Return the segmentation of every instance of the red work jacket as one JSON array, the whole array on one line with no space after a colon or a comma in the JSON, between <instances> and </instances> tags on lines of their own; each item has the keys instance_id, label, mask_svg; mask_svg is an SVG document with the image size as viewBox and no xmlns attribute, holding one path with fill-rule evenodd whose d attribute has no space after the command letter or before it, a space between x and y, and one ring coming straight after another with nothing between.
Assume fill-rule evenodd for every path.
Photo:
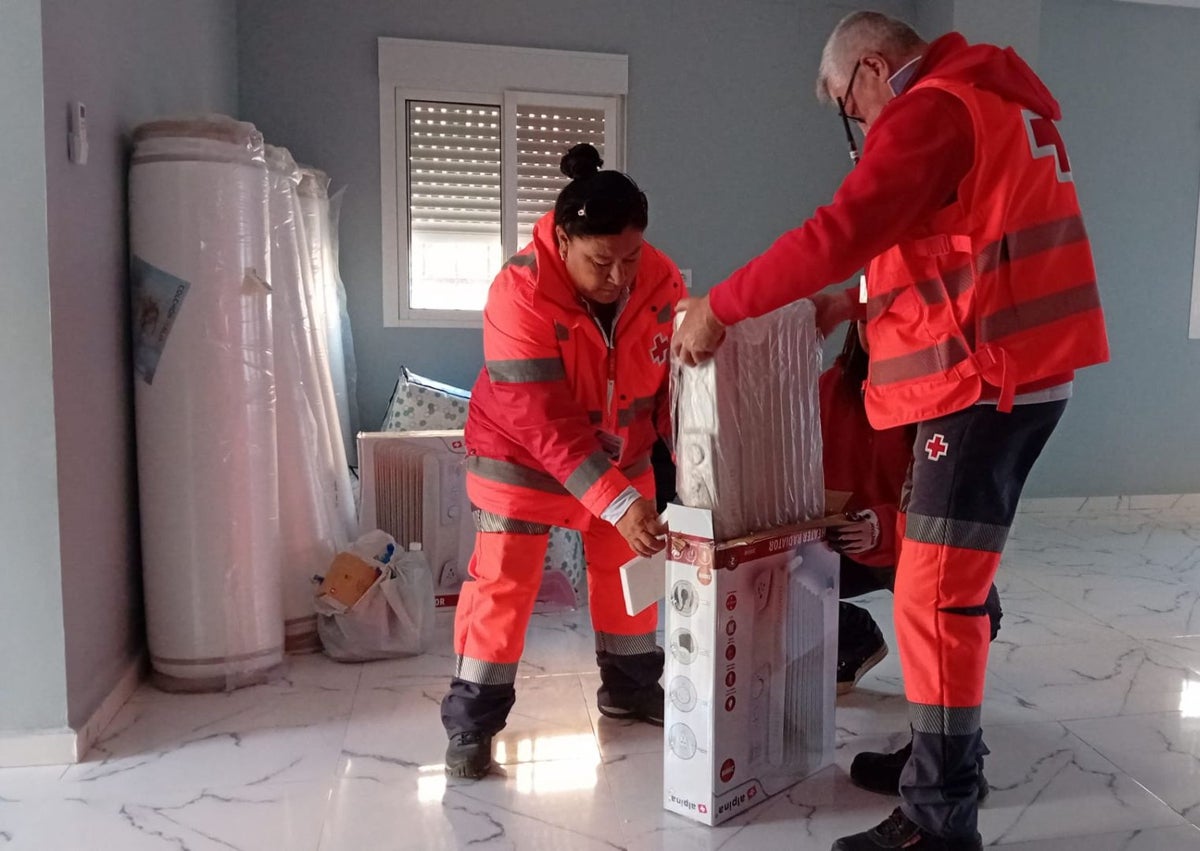
<instances>
[{"instance_id":1,"label":"red work jacket","mask_svg":"<svg viewBox=\"0 0 1200 851\"><path fill-rule=\"evenodd\" d=\"M508 262L492 284L484 314L483 342L485 365L473 389L466 429L468 452L468 494L475 507L514 519L583 529L632 483L650 474L650 452L659 434L670 437L668 398L669 349L675 305L686 292L678 269L668 257L647 243L643 247L637 276L608 336L570 279L556 245L552 212L537 222L532 242Z\"/></svg>"}]
</instances>

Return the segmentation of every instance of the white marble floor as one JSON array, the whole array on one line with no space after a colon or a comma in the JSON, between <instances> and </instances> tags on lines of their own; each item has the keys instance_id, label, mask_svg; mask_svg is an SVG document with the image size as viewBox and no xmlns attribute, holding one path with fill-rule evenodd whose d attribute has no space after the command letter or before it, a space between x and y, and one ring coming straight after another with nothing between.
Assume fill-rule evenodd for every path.
<instances>
[{"instance_id":1,"label":"white marble floor","mask_svg":"<svg viewBox=\"0 0 1200 851\"><path fill-rule=\"evenodd\" d=\"M707 829L661 811L661 731L601 719L595 711L592 642L586 614L536 617L513 716L497 747L502 770L480 784L447 783L441 770L444 742L438 712L450 656L447 637L436 656L347 667L316 656L292 659L286 681L218 696L172 696L143 687L117 717L85 764L70 767L0 770L0 847L41 851L209 851L390 851L394 849L817 849L888 814L895 802L851 787L845 773L854 752L902 744L906 733L895 653L840 702L837 764L722 827ZM992 797L980 815L985 842L1018 851L1171 851L1200 848L1200 508L1186 499L1109 500L1045 502L1021 515L999 577L1006 615L992 654L985 718ZM891 636L890 598L877 595L868 604Z\"/></svg>"}]
</instances>

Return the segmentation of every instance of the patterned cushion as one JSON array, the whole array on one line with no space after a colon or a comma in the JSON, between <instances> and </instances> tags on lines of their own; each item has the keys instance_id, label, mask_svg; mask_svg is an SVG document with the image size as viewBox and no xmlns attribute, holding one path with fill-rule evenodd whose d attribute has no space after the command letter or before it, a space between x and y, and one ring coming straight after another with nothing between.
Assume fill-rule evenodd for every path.
<instances>
[{"instance_id":1,"label":"patterned cushion","mask_svg":"<svg viewBox=\"0 0 1200 851\"><path fill-rule=\"evenodd\" d=\"M470 396L469 392L414 374L406 368L402 368L382 426L382 431L405 431L462 429L466 421Z\"/></svg>"},{"instance_id":2,"label":"patterned cushion","mask_svg":"<svg viewBox=\"0 0 1200 851\"><path fill-rule=\"evenodd\" d=\"M562 571L568 578L576 594L576 605L582 607L587 601L587 586L586 571L581 534L577 531L558 527L551 527L544 568Z\"/></svg>"}]
</instances>

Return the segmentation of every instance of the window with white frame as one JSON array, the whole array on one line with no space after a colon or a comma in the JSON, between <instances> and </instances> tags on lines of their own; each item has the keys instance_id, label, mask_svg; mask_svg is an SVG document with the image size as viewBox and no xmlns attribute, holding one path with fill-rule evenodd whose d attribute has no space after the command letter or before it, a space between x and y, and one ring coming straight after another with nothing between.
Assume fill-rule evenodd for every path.
<instances>
[{"instance_id":1,"label":"window with white frame","mask_svg":"<svg viewBox=\"0 0 1200 851\"><path fill-rule=\"evenodd\" d=\"M559 159L572 146L585 141L598 147L607 168L624 168L624 99L627 88L627 61L625 56L383 38L379 40L384 299L384 322L389 326L478 327L489 286L505 260L529 241L535 221L550 208L567 179L559 172Z\"/></svg>"}]
</instances>

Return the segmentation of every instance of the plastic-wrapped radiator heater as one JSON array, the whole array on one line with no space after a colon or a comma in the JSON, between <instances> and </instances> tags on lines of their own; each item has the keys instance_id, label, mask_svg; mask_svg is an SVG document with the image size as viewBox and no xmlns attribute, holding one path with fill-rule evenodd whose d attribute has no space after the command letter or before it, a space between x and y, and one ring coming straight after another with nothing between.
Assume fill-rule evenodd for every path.
<instances>
[{"instance_id":1,"label":"plastic-wrapped radiator heater","mask_svg":"<svg viewBox=\"0 0 1200 851\"><path fill-rule=\"evenodd\" d=\"M818 385L822 354L811 301L800 301L767 315L732 326L715 357L696 369L675 365L672 378L675 419L678 500L685 506L712 510L716 540L721 541L818 517L824 512L824 492Z\"/></svg>"}]
</instances>

